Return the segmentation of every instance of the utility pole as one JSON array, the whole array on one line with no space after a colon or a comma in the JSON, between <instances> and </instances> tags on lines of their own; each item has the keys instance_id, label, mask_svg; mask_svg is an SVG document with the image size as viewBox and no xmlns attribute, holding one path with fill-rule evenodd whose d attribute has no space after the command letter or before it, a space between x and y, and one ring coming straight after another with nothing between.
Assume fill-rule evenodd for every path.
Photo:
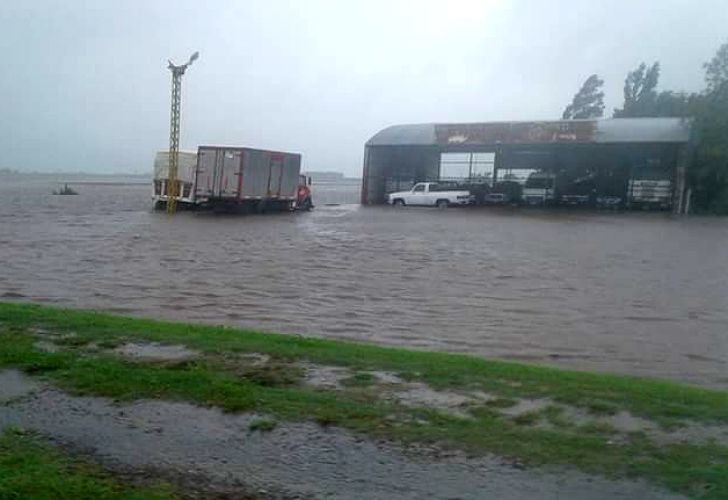
<instances>
[{"instance_id":1,"label":"utility pole","mask_svg":"<svg viewBox=\"0 0 728 500\"><path fill-rule=\"evenodd\" d=\"M180 187L178 179L179 142L180 126L181 96L181 80L186 70L199 56L199 52L195 52L191 56L186 64L180 65L175 65L168 59L168 68L172 74L171 108L170 119L170 139L168 165L167 188L167 212L172 215L176 210Z\"/></svg>"}]
</instances>

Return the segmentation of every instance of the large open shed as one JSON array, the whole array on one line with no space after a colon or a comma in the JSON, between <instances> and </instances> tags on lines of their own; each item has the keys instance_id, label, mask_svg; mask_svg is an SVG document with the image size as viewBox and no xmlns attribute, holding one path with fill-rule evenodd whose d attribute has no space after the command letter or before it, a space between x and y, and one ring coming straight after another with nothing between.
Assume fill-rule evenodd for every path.
<instances>
[{"instance_id":1,"label":"large open shed","mask_svg":"<svg viewBox=\"0 0 728 500\"><path fill-rule=\"evenodd\" d=\"M387 193L410 188L414 183L457 178L477 179L491 185L505 179L518 179L519 172L550 172L557 176L573 179L589 174L603 185L610 184L610 189L618 189L637 173L672 181L674 211L683 212L685 188L684 176L690 139L690 120L678 118L625 118L615 119L471 123L455 124L416 124L391 126L375 134L365 145L361 200L363 204L380 204L385 202Z\"/></svg>"}]
</instances>

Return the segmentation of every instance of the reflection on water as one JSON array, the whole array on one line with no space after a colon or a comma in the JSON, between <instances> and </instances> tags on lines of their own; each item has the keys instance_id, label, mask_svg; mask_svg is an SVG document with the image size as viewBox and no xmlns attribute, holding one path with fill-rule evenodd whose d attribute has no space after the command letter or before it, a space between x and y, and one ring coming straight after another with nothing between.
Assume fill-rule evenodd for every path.
<instances>
[{"instance_id":1,"label":"reflection on water","mask_svg":"<svg viewBox=\"0 0 728 500\"><path fill-rule=\"evenodd\" d=\"M358 186L316 186L315 212L248 217L182 213L172 218L150 211L149 186L82 185L76 197L50 196L55 184L45 180L20 182L0 178L0 297L9 300L30 300L174 319L210 322L527 360L574 367L670 377L699 384L728 387L728 220L717 218L674 219L664 214L598 214L526 211L397 209L356 206ZM330 207L325 203L351 203Z\"/></svg>"}]
</instances>

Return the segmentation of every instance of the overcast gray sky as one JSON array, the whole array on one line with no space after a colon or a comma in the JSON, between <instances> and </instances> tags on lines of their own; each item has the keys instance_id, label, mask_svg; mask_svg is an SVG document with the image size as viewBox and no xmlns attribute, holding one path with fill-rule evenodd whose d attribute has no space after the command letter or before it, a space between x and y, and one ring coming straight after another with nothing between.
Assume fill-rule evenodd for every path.
<instances>
[{"instance_id":1,"label":"overcast gray sky","mask_svg":"<svg viewBox=\"0 0 728 500\"><path fill-rule=\"evenodd\" d=\"M606 80L607 111L620 105L624 75L642 61L661 61L661 88L692 91L703 88L702 65L728 37L728 5L725 0L563 1L452 0L280 1L4 0L0 5L0 167L42 171L150 172L155 151L168 146L170 72L165 68L167 57L182 63L196 49L202 55L183 79L182 148L193 149L199 144L235 144L302 152L307 170L335 170L359 176L364 142L381 128L398 123L474 121L557 118L585 78L594 71Z\"/></svg>"}]
</instances>

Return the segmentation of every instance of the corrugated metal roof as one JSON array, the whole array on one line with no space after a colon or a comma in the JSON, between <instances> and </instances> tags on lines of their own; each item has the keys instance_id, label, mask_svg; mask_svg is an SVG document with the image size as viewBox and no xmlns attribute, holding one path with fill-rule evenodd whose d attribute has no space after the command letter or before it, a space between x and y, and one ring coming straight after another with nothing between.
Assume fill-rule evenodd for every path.
<instances>
[{"instance_id":1,"label":"corrugated metal roof","mask_svg":"<svg viewBox=\"0 0 728 500\"><path fill-rule=\"evenodd\" d=\"M365 145L370 146L417 145L444 145L471 144L476 145L554 143L635 143L644 142L681 143L688 142L690 137L690 120L681 118L618 118L614 119L580 120L496 122L453 124L419 124L397 125L386 128L374 135Z\"/></svg>"},{"instance_id":2,"label":"corrugated metal roof","mask_svg":"<svg viewBox=\"0 0 728 500\"><path fill-rule=\"evenodd\" d=\"M373 136L367 143L367 145L430 145L435 144L435 124L406 124L404 125L396 125L385 128Z\"/></svg>"}]
</instances>

